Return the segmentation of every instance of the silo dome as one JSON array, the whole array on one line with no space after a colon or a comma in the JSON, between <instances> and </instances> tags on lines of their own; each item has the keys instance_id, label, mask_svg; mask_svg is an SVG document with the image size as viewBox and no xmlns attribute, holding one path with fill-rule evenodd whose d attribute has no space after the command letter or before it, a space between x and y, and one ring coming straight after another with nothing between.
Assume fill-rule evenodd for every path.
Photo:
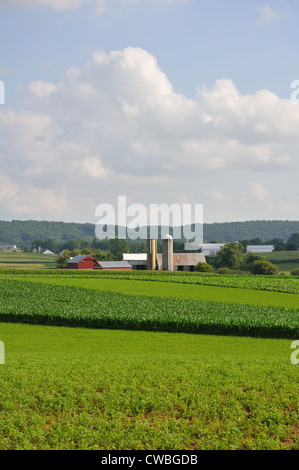
<instances>
[{"instance_id":1,"label":"silo dome","mask_svg":"<svg viewBox=\"0 0 299 470\"><path fill-rule=\"evenodd\" d=\"M167 235L164 235L162 239L164 240L168 240L166 239L171 240L174 238L169 234L165 234Z\"/></svg>"}]
</instances>

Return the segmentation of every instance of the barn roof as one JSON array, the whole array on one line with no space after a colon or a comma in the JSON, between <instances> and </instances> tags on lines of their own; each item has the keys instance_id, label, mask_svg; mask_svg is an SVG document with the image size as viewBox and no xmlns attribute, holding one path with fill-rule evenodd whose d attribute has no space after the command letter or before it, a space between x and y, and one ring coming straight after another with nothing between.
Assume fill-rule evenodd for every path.
<instances>
[{"instance_id":1,"label":"barn roof","mask_svg":"<svg viewBox=\"0 0 299 470\"><path fill-rule=\"evenodd\" d=\"M130 268L132 267L130 263L126 261L99 261L98 264L101 268L123 268Z\"/></svg>"},{"instance_id":2,"label":"barn roof","mask_svg":"<svg viewBox=\"0 0 299 470\"><path fill-rule=\"evenodd\" d=\"M77 255L74 257L69 259L68 262L69 263L78 263L87 257L91 257L88 255Z\"/></svg>"},{"instance_id":3,"label":"barn roof","mask_svg":"<svg viewBox=\"0 0 299 470\"><path fill-rule=\"evenodd\" d=\"M274 245L247 245L247 248L250 249L274 249Z\"/></svg>"}]
</instances>

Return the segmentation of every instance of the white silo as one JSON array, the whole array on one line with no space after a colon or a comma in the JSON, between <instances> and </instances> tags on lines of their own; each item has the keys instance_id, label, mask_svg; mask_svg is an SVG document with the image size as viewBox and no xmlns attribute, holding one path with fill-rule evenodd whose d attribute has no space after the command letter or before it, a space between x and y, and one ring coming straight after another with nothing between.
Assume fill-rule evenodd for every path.
<instances>
[{"instance_id":1,"label":"white silo","mask_svg":"<svg viewBox=\"0 0 299 470\"><path fill-rule=\"evenodd\" d=\"M173 237L169 234L168 234L163 237L162 242L162 270L169 271L173 271Z\"/></svg>"}]
</instances>

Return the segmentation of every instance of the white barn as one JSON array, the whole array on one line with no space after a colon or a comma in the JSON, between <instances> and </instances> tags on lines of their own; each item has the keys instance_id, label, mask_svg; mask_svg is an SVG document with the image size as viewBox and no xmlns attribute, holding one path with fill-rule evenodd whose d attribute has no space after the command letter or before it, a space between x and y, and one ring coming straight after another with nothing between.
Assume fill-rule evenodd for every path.
<instances>
[{"instance_id":1,"label":"white barn","mask_svg":"<svg viewBox=\"0 0 299 470\"><path fill-rule=\"evenodd\" d=\"M269 253L274 251L274 245L248 245L246 249L247 254L248 253L250 252L257 253Z\"/></svg>"},{"instance_id":2,"label":"white barn","mask_svg":"<svg viewBox=\"0 0 299 470\"><path fill-rule=\"evenodd\" d=\"M220 244L212 243L201 244L189 243L185 243L185 250L192 251L198 250L201 249L201 253L202 253L206 256L210 256L217 255L221 249L225 244L226 243L218 243Z\"/></svg>"},{"instance_id":3,"label":"white barn","mask_svg":"<svg viewBox=\"0 0 299 470\"><path fill-rule=\"evenodd\" d=\"M123 261L125 261L129 262L133 269L147 270L147 253L124 253L123 256Z\"/></svg>"}]
</instances>

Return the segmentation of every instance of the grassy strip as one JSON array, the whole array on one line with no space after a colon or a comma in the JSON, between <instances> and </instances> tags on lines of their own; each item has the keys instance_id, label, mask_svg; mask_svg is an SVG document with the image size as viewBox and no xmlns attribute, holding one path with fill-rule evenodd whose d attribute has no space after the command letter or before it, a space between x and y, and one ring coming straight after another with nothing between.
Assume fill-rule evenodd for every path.
<instances>
[{"instance_id":1,"label":"grassy strip","mask_svg":"<svg viewBox=\"0 0 299 470\"><path fill-rule=\"evenodd\" d=\"M291 308L297 308L299 304L299 299L297 295L281 292L274 292L258 290L212 286L189 284L157 282L153 283L145 280L141 281L137 279L131 280L126 279L96 278L95 277L83 278L79 276L70 278L57 276L55 277L26 276L23 280L33 282L43 283L55 285L81 287L100 291L104 290L126 294L155 296L164 297L174 297L184 299L190 299L202 301L212 301L239 304L273 306ZM17 276L9 278L17 280Z\"/></svg>"},{"instance_id":2,"label":"grassy strip","mask_svg":"<svg viewBox=\"0 0 299 470\"><path fill-rule=\"evenodd\" d=\"M24 269L48 269L46 268L55 269L56 267L56 256L51 255L47 255L35 253L14 252L0 251L0 268L3 269L9 268Z\"/></svg>"},{"instance_id":3,"label":"grassy strip","mask_svg":"<svg viewBox=\"0 0 299 470\"><path fill-rule=\"evenodd\" d=\"M291 349L289 340L261 339L141 332L96 330L48 327L35 325L0 324L0 337L6 345L6 364L0 366L0 417L1 427L0 450L153 450L298 450L299 395L298 378L299 367L291 364L290 357Z\"/></svg>"},{"instance_id":4,"label":"grassy strip","mask_svg":"<svg viewBox=\"0 0 299 470\"><path fill-rule=\"evenodd\" d=\"M29 323L98 328L159 331L246 336L272 338L288 338L297 339L299 335L299 311L294 309L211 302L203 302L186 299L128 295L107 291L98 292L91 290L73 287L66 287L9 280L0 280L1 297L0 304L0 320L8 322L25 322Z\"/></svg>"},{"instance_id":5,"label":"grassy strip","mask_svg":"<svg viewBox=\"0 0 299 470\"><path fill-rule=\"evenodd\" d=\"M133 271L129 272L115 271L100 271L84 270L80 271L72 270L46 270L4 269L0 271L0 275L10 275L32 276L47 277L51 276L83 278L85 277L92 278L119 279L142 280L158 282L177 283L200 285L205 285L247 289L262 290L274 292L281 292L299 294L299 277L282 275L280 276L258 276L237 274L233 275L225 275L183 272Z\"/></svg>"}]
</instances>

